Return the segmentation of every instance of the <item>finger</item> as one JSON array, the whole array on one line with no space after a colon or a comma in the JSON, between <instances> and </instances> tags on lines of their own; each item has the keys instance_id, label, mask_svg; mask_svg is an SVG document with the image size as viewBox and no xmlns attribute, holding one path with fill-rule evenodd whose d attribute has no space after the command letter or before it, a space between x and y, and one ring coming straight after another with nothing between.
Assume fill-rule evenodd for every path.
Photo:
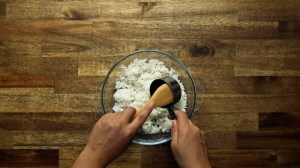
<instances>
[{"instance_id":1,"label":"finger","mask_svg":"<svg viewBox=\"0 0 300 168\"><path fill-rule=\"evenodd\" d=\"M103 119L101 120L106 119L107 119L111 117L111 115L114 115L112 114L114 113L111 112L107 113L103 115L102 115L100 119Z\"/></svg>"},{"instance_id":2,"label":"finger","mask_svg":"<svg viewBox=\"0 0 300 168\"><path fill-rule=\"evenodd\" d=\"M208 158L208 153L205 139L204 134L205 133L201 130L200 132L202 141L202 144L204 156L207 160Z\"/></svg>"},{"instance_id":3,"label":"finger","mask_svg":"<svg viewBox=\"0 0 300 168\"><path fill-rule=\"evenodd\" d=\"M145 111L143 111L136 117L135 117L131 123L131 126L136 130L138 130L147 119L150 114L152 111L154 107L154 102L152 101L150 102L149 102L144 110Z\"/></svg>"},{"instance_id":4,"label":"finger","mask_svg":"<svg viewBox=\"0 0 300 168\"><path fill-rule=\"evenodd\" d=\"M172 130L171 128L172 141L177 142L178 138L178 129L177 120L172 120Z\"/></svg>"},{"instance_id":5,"label":"finger","mask_svg":"<svg viewBox=\"0 0 300 168\"><path fill-rule=\"evenodd\" d=\"M181 126L179 125L183 125L188 124L189 119L188 118L186 112L183 112L179 110L176 110L174 111L176 116L179 127Z\"/></svg>"},{"instance_id":6,"label":"finger","mask_svg":"<svg viewBox=\"0 0 300 168\"><path fill-rule=\"evenodd\" d=\"M136 113L136 109L134 108L135 107L127 106L123 112L123 119L127 122L129 123L131 119L135 114Z\"/></svg>"}]
</instances>

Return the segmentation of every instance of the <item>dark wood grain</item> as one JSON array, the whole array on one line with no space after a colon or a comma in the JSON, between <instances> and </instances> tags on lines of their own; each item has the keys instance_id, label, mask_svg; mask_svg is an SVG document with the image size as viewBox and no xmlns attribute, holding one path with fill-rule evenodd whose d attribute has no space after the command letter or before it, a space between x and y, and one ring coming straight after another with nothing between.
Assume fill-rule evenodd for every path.
<instances>
[{"instance_id":1,"label":"dark wood grain","mask_svg":"<svg viewBox=\"0 0 300 168\"><path fill-rule=\"evenodd\" d=\"M262 0L264 1L256 0L240 0L239 3L239 20L244 21L244 20L251 21L300 21L300 16L299 9L300 5L298 1L296 0L289 0L284 2L279 0Z\"/></svg>"},{"instance_id":2,"label":"dark wood grain","mask_svg":"<svg viewBox=\"0 0 300 168\"><path fill-rule=\"evenodd\" d=\"M247 130L249 131L254 130L258 130L257 119L257 114L253 113L245 113L241 114L237 113L201 113L197 115L195 115L192 119L192 120L195 124L201 128L206 131L240 131ZM225 121L227 122L222 122Z\"/></svg>"},{"instance_id":3,"label":"dark wood grain","mask_svg":"<svg viewBox=\"0 0 300 168\"><path fill-rule=\"evenodd\" d=\"M220 2L218 1L202 1L201 4L196 1L183 2L179 3L174 3L171 1L161 1L154 3L151 8L145 8L146 5L137 1L132 1L120 3L117 1L105 1L97 2L91 1L87 3L80 1L68 1L63 3L58 1L51 1L51 3L46 3L40 0L33 5L31 5L31 0L27 0L23 1L13 1L8 3L8 18L12 20L17 19L21 20L26 19L60 19L85 20L89 19L93 20L97 20L109 18L133 18L138 19L149 18L159 20L160 18L173 19L189 18L193 17L199 21L208 23L209 18L214 21L224 22L228 20L236 19L236 15L237 11L236 1L228 0Z\"/></svg>"},{"instance_id":4,"label":"dark wood grain","mask_svg":"<svg viewBox=\"0 0 300 168\"><path fill-rule=\"evenodd\" d=\"M235 112L239 113L252 112L256 113L261 112L299 112L299 102L300 96L297 94L241 94L237 95L237 94L232 95L228 94L207 94L203 96L205 100L200 108L200 112L216 112L220 113L227 112Z\"/></svg>"},{"instance_id":5,"label":"dark wood grain","mask_svg":"<svg viewBox=\"0 0 300 168\"><path fill-rule=\"evenodd\" d=\"M70 131L23 131L19 130L21 131L13 131L13 139L14 139L13 143L14 149L57 149L60 147L84 147L87 141L89 131L78 131L74 130Z\"/></svg>"},{"instance_id":6,"label":"dark wood grain","mask_svg":"<svg viewBox=\"0 0 300 168\"><path fill-rule=\"evenodd\" d=\"M21 149L37 153L30 160L38 167L71 167L86 143L89 131L101 116L100 93L104 78L114 63L131 52L148 49L161 50L172 55L184 64L191 73L198 91L197 110L191 120L203 130L213 167L299 167L299 124L300 98L299 75L300 17L298 0L223 0L200 0L178 1L168 0L151 2L129 1L120 2L115 0L110 1L28 0L0 0L0 149L7 149L11 153L22 153ZM130 145L128 150L107 167L126 167L178 167L172 155L170 142L162 145L152 146ZM15 167L22 164L26 167L34 167L29 165L28 156L12 156L3 162L8 155L0 153L1 163L5 163L7 167ZM201 47L209 47L209 54L201 54ZM204 98L201 105L202 91L204 87Z\"/></svg>"},{"instance_id":7,"label":"dark wood grain","mask_svg":"<svg viewBox=\"0 0 300 168\"><path fill-rule=\"evenodd\" d=\"M6 18L6 2L4 2L0 1L0 20L5 20Z\"/></svg>"},{"instance_id":8,"label":"dark wood grain","mask_svg":"<svg viewBox=\"0 0 300 168\"><path fill-rule=\"evenodd\" d=\"M141 167L142 155L142 150L141 146L133 144L131 144L128 149L115 160L106 167L113 168L122 167L126 168L137 167ZM59 167L66 168L67 168L71 167L78 156L82 150L82 148L78 147L74 147L76 148L61 148L59 151ZM154 150L150 150L151 153Z\"/></svg>"},{"instance_id":9,"label":"dark wood grain","mask_svg":"<svg viewBox=\"0 0 300 168\"><path fill-rule=\"evenodd\" d=\"M42 87L40 88L49 87L54 87L54 76L26 76L11 75L7 76L0 76L0 87L10 87L12 88L17 87Z\"/></svg>"},{"instance_id":10,"label":"dark wood grain","mask_svg":"<svg viewBox=\"0 0 300 168\"><path fill-rule=\"evenodd\" d=\"M280 57L272 58L272 61L270 61L270 58L257 58L257 59L249 57L236 57L235 62L234 71L236 76L300 76L300 62L298 58L296 57L288 57L284 58Z\"/></svg>"},{"instance_id":11,"label":"dark wood grain","mask_svg":"<svg viewBox=\"0 0 300 168\"><path fill-rule=\"evenodd\" d=\"M10 20L32 19L50 19L55 17L58 18L63 18L63 16L60 12L63 3L58 1L50 1L48 2L40 0L35 1L35 3L31 3L33 2L29 0L22 1L18 0L13 0L15 1L8 1L7 6L8 10L7 14L7 18Z\"/></svg>"},{"instance_id":12,"label":"dark wood grain","mask_svg":"<svg viewBox=\"0 0 300 168\"><path fill-rule=\"evenodd\" d=\"M298 68L300 63L298 57L300 52L299 48L300 40L241 40L237 42L237 50L235 62L234 67L234 71L236 76L267 76L265 75L274 76L299 76L299 70Z\"/></svg>"},{"instance_id":13,"label":"dark wood grain","mask_svg":"<svg viewBox=\"0 0 300 168\"><path fill-rule=\"evenodd\" d=\"M62 37L74 39L80 38L83 39L87 39L91 38L92 32L92 21L84 21L80 22L76 21L65 21L59 20L55 21L45 20L44 21L40 20L33 20L29 21L27 20L17 21L13 21L9 20L7 21L0 21L0 37L5 39L16 40L25 40L29 41L46 40L54 40L52 39L62 40Z\"/></svg>"},{"instance_id":14,"label":"dark wood grain","mask_svg":"<svg viewBox=\"0 0 300 168\"><path fill-rule=\"evenodd\" d=\"M106 56L105 57L118 55L122 55L124 56L129 54L127 53L133 52L138 50L151 49L156 49L161 50L170 54L182 61L194 61L200 59L202 55L197 52L197 48L199 48L202 46L210 46L214 52L210 56L217 57L226 58L235 56L236 40L211 39L197 39L195 40L191 39L187 40L183 39L129 39L123 40L107 39L95 38L96 47L95 52L95 56L100 57Z\"/></svg>"},{"instance_id":15,"label":"dark wood grain","mask_svg":"<svg viewBox=\"0 0 300 168\"><path fill-rule=\"evenodd\" d=\"M205 139L208 149L225 149L229 150L236 149L236 132L234 131L209 131L203 130L204 132ZM201 126L200 128L202 129Z\"/></svg>"},{"instance_id":16,"label":"dark wood grain","mask_svg":"<svg viewBox=\"0 0 300 168\"><path fill-rule=\"evenodd\" d=\"M172 154L170 145L166 144L162 145L159 145L151 147L146 147L142 148L142 156L141 154L142 160L142 164L141 162L142 167L148 168L152 167L167 168L179 167L178 166L175 161Z\"/></svg>"},{"instance_id":17,"label":"dark wood grain","mask_svg":"<svg viewBox=\"0 0 300 168\"><path fill-rule=\"evenodd\" d=\"M77 73L77 59L75 58L51 58L31 57L5 56L7 57L2 57L0 61L0 71L2 75L71 75L69 76L78 74ZM27 63L30 62L30 64Z\"/></svg>"},{"instance_id":18,"label":"dark wood grain","mask_svg":"<svg viewBox=\"0 0 300 168\"><path fill-rule=\"evenodd\" d=\"M106 76L110 69L116 62L117 61L123 57L125 56L112 56L110 57L90 57L78 58L78 75L81 76ZM104 60L106 61L103 61Z\"/></svg>"},{"instance_id":19,"label":"dark wood grain","mask_svg":"<svg viewBox=\"0 0 300 168\"><path fill-rule=\"evenodd\" d=\"M76 58L80 56L85 57L86 55L93 56L95 53L94 48L94 43L89 38L85 39L79 38L69 37L65 37L65 35L60 36L60 34L58 38L47 38L43 39L41 45L41 49L42 57L72 57Z\"/></svg>"},{"instance_id":20,"label":"dark wood grain","mask_svg":"<svg viewBox=\"0 0 300 168\"><path fill-rule=\"evenodd\" d=\"M18 87L10 88L4 87L6 88L0 88L0 91L1 95L23 95L21 94L25 95L28 94L26 95L43 94L54 94L54 88L50 87L52 88L46 87Z\"/></svg>"},{"instance_id":21,"label":"dark wood grain","mask_svg":"<svg viewBox=\"0 0 300 168\"><path fill-rule=\"evenodd\" d=\"M209 74L204 74L199 77L201 82L204 86L205 92L207 94L218 94L216 93L223 94L277 94L300 93L299 83L300 79L299 77L265 76L251 76L247 77L241 76L225 76L221 74L217 74L213 75Z\"/></svg>"},{"instance_id":22,"label":"dark wood grain","mask_svg":"<svg viewBox=\"0 0 300 168\"><path fill-rule=\"evenodd\" d=\"M3 149L11 149L13 146L13 133L2 129L0 129L0 148Z\"/></svg>"},{"instance_id":23,"label":"dark wood grain","mask_svg":"<svg viewBox=\"0 0 300 168\"><path fill-rule=\"evenodd\" d=\"M258 21L241 21L237 23L238 25L237 37L240 39L276 39L281 38L281 37L278 30L279 23L275 21L274 22Z\"/></svg>"},{"instance_id":24,"label":"dark wood grain","mask_svg":"<svg viewBox=\"0 0 300 168\"><path fill-rule=\"evenodd\" d=\"M299 130L300 128L299 118L300 120L300 114L296 113L275 112L274 112L272 113L259 113L259 130L265 131L270 130L274 130L272 131L279 130L285 131L292 130Z\"/></svg>"},{"instance_id":25,"label":"dark wood grain","mask_svg":"<svg viewBox=\"0 0 300 168\"><path fill-rule=\"evenodd\" d=\"M100 117L100 113L91 113L87 112L77 113L64 113L60 112L52 113L1 113L0 116L0 129L5 130L12 131L16 130L33 131L48 131L46 130L60 131L64 130L69 131L75 130L82 131L90 131L92 127Z\"/></svg>"},{"instance_id":26,"label":"dark wood grain","mask_svg":"<svg viewBox=\"0 0 300 168\"><path fill-rule=\"evenodd\" d=\"M3 167L13 167L11 166L18 167L58 167L59 165L58 159L59 157L59 151L57 150L0 150L0 166Z\"/></svg>"},{"instance_id":27,"label":"dark wood grain","mask_svg":"<svg viewBox=\"0 0 300 168\"><path fill-rule=\"evenodd\" d=\"M95 76L97 77L91 76L93 77L87 76L77 76L73 77L65 76L60 76L55 79L55 93L62 94L93 94L98 92L102 89L102 85L104 80L104 77L102 76Z\"/></svg>"},{"instance_id":28,"label":"dark wood grain","mask_svg":"<svg viewBox=\"0 0 300 168\"><path fill-rule=\"evenodd\" d=\"M27 93L18 93L4 94L0 95L1 102L0 103L0 111L3 112L84 112L96 112L98 104L94 94L83 94L85 95L77 94L53 94L43 93L25 94Z\"/></svg>"},{"instance_id":29,"label":"dark wood grain","mask_svg":"<svg viewBox=\"0 0 300 168\"><path fill-rule=\"evenodd\" d=\"M299 138L300 140L300 135L299 131L261 131L259 132L237 132L237 148L240 149L299 149L300 147L300 143Z\"/></svg>"},{"instance_id":30,"label":"dark wood grain","mask_svg":"<svg viewBox=\"0 0 300 168\"><path fill-rule=\"evenodd\" d=\"M282 167L284 166L289 167L287 166L294 167L299 167L300 165L299 156L300 158L300 151L298 150L281 150L279 151L278 151L277 155L278 165Z\"/></svg>"},{"instance_id":31,"label":"dark wood grain","mask_svg":"<svg viewBox=\"0 0 300 168\"><path fill-rule=\"evenodd\" d=\"M73 149L65 148L61 148L59 151L59 167L63 168L67 168L72 167L72 166L76 159L79 155L83 148L71 148Z\"/></svg>"},{"instance_id":32,"label":"dark wood grain","mask_svg":"<svg viewBox=\"0 0 300 168\"><path fill-rule=\"evenodd\" d=\"M131 39L131 37L135 37L137 39L142 39L146 38L151 39L180 39L184 38L188 39L207 38L215 39L220 38L225 39L236 38L236 29L234 23L226 25L206 25L196 24L196 25L191 22L186 21L186 23L181 25L177 22L166 20L168 21L150 21L146 20L141 22L134 19L130 20L106 21L99 21L95 22L93 29L93 35L97 38L122 39ZM190 29L190 31L185 31L186 29ZM158 28L163 27L163 30ZM148 29L144 29L145 26ZM133 29L136 31L131 31ZM185 20L181 21L184 22Z\"/></svg>"},{"instance_id":33,"label":"dark wood grain","mask_svg":"<svg viewBox=\"0 0 300 168\"><path fill-rule=\"evenodd\" d=\"M227 168L234 167L278 167L277 165L276 154L274 151L268 150L209 150L209 154L211 163L213 167L221 167L219 168L225 167L229 167Z\"/></svg>"},{"instance_id":34,"label":"dark wood grain","mask_svg":"<svg viewBox=\"0 0 300 168\"><path fill-rule=\"evenodd\" d=\"M280 21L279 24L279 32L282 38L286 38L284 37L291 38L298 38L299 40L300 34L300 22L292 22L284 21Z\"/></svg>"},{"instance_id":35,"label":"dark wood grain","mask_svg":"<svg viewBox=\"0 0 300 168\"><path fill-rule=\"evenodd\" d=\"M285 39L279 40L275 39L277 40L239 40L237 41L236 50L237 48L236 56L239 57L247 57L258 58L262 57L271 59L275 57L288 58L296 57L300 54L299 43L300 45L300 40L296 39Z\"/></svg>"},{"instance_id":36,"label":"dark wood grain","mask_svg":"<svg viewBox=\"0 0 300 168\"><path fill-rule=\"evenodd\" d=\"M126 168L135 167L142 167L142 161L144 160L142 157L143 150L141 146L133 144L131 144L127 150L122 154L118 158L108 165L109 168L115 168L122 167Z\"/></svg>"},{"instance_id":37,"label":"dark wood grain","mask_svg":"<svg viewBox=\"0 0 300 168\"><path fill-rule=\"evenodd\" d=\"M186 65L187 68L195 78L201 77L203 75L210 73L213 75L229 75L233 76L234 71L233 70L233 58L229 57L225 58L221 57L219 58L209 57L205 57L193 58L188 57L187 60L183 60L182 62ZM124 57L124 55L118 55L116 56L108 56L96 57L78 58L78 75L81 76L105 76L109 71L116 61Z\"/></svg>"},{"instance_id":38,"label":"dark wood grain","mask_svg":"<svg viewBox=\"0 0 300 168\"><path fill-rule=\"evenodd\" d=\"M28 57L41 57L41 44L39 40L35 41L30 39L20 39L12 40L4 39L1 44L1 56L9 56Z\"/></svg>"}]
</instances>

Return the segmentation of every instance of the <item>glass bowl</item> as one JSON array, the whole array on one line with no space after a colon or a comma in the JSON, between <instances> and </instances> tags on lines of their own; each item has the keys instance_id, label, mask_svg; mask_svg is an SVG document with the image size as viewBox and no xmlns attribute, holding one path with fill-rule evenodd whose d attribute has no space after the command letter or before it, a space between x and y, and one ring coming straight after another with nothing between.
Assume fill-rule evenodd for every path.
<instances>
[{"instance_id":1,"label":"glass bowl","mask_svg":"<svg viewBox=\"0 0 300 168\"><path fill-rule=\"evenodd\" d=\"M101 99L102 111L104 114L109 112L113 112L112 108L113 108L115 102L113 96L115 92L115 86L117 78L119 77L122 71L120 67L122 65L128 66L135 58L142 59L157 59L164 62L168 68L172 67L178 75L180 80L184 86L187 97L187 102L186 111L189 118L191 118L200 105L202 101L203 95L203 90L201 84L199 83L197 88L200 88L200 94L197 95L195 82L186 67L178 60L169 54L156 50L140 50L142 51L137 51L128 55L124 57L114 64L108 73L104 81L101 92ZM133 142L137 144L148 145L152 145L161 144L171 140L171 134L169 131L164 133L150 134L142 133L138 133L134 138Z\"/></svg>"}]
</instances>

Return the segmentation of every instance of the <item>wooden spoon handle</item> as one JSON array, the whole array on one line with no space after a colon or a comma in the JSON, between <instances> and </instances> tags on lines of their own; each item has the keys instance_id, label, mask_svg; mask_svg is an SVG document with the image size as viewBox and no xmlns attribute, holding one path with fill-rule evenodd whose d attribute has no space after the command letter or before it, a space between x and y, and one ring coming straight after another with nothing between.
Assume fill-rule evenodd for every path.
<instances>
[{"instance_id":1,"label":"wooden spoon handle","mask_svg":"<svg viewBox=\"0 0 300 168\"><path fill-rule=\"evenodd\" d=\"M141 108L138 109L132 119L132 120L135 119L139 114L140 116L140 112L141 114L147 107L150 102L150 99L148 102L144 104Z\"/></svg>"},{"instance_id":2,"label":"wooden spoon handle","mask_svg":"<svg viewBox=\"0 0 300 168\"><path fill-rule=\"evenodd\" d=\"M148 102L144 104L141 108L137 110L132 120L137 117L140 113L144 111L148 104L152 101L154 102L154 108L163 106L168 104L172 102L174 98L173 95L171 88L166 84L163 84L156 90Z\"/></svg>"}]
</instances>

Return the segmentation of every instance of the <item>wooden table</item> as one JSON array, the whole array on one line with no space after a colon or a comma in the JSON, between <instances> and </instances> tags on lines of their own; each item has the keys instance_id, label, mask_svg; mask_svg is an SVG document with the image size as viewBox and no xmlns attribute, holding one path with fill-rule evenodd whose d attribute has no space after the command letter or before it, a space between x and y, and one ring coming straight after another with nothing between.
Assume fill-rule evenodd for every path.
<instances>
[{"instance_id":1,"label":"wooden table","mask_svg":"<svg viewBox=\"0 0 300 168\"><path fill-rule=\"evenodd\" d=\"M221 0L159 1L155 2L78 0L0 0L0 156L0 166L9 166L70 167L85 144L89 131L100 116L100 105L99 94L101 85L105 76L112 64L122 57L137 50L150 49L161 50L171 54L184 63L196 80L200 80L205 90L204 102L192 119L205 133L211 162L214 167L282 167L289 166L300 167L300 20L300 0ZM168 144L153 146L133 145L108 167L177 167ZM202 55L200 51L203 46L210 46L211 53Z\"/></svg>"}]
</instances>

